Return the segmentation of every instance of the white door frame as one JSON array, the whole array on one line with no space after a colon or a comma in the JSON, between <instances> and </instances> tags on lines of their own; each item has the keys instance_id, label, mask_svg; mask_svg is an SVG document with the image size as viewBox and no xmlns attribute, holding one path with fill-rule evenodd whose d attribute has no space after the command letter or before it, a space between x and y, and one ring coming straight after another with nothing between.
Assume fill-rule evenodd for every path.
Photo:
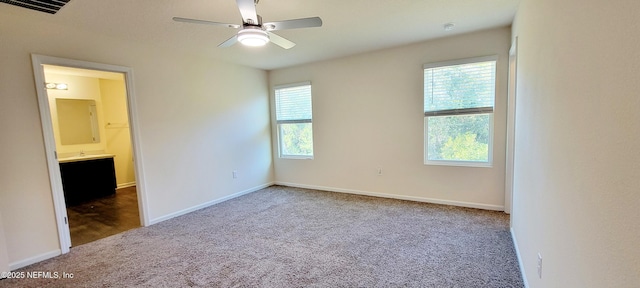
<instances>
[{"instance_id":1,"label":"white door frame","mask_svg":"<svg viewBox=\"0 0 640 288\"><path fill-rule=\"evenodd\" d=\"M45 77L43 65L52 65L93 70L97 70L120 73L124 74L127 98L129 123L134 157L134 165L141 225L145 226L149 225L145 187L139 131L138 127L135 91L133 84L133 70L127 67L68 59L33 54L31 55L39 107L45 145L45 149L53 199L61 253L68 253L71 245L70 233L67 218L66 208L59 165L57 158L56 145L53 130L49 102L45 85Z\"/></svg>"},{"instance_id":2,"label":"white door frame","mask_svg":"<svg viewBox=\"0 0 640 288\"><path fill-rule=\"evenodd\" d=\"M511 215L513 198L515 152L515 128L517 81L517 51L518 37L515 37L509 52L509 72L508 93L507 116L507 133L506 154L505 197L505 212Z\"/></svg>"}]
</instances>

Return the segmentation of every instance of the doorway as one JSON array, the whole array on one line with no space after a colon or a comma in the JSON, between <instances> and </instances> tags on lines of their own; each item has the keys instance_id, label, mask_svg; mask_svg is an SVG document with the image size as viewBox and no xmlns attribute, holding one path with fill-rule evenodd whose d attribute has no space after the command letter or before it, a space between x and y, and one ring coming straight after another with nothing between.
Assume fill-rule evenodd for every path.
<instances>
[{"instance_id":1,"label":"doorway","mask_svg":"<svg viewBox=\"0 0 640 288\"><path fill-rule=\"evenodd\" d=\"M147 225L143 176L137 139L135 99L132 87L132 72L130 68L110 65L38 55L32 56L48 164L62 254L68 252L70 247L86 243L137 227Z\"/></svg>"}]
</instances>

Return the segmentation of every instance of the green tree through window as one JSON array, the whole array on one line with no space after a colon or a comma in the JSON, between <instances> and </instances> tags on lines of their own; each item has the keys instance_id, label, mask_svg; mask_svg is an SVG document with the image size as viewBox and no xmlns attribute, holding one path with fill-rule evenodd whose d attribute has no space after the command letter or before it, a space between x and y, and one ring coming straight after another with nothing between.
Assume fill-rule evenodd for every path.
<instances>
[{"instance_id":1,"label":"green tree through window","mask_svg":"<svg viewBox=\"0 0 640 288\"><path fill-rule=\"evenodd\" d=\"M312 130L312 123L295 123L293 124L280 124L281 148L281 155L303 155L308 156L313 155Z\"/></svg>"}]
</instances>

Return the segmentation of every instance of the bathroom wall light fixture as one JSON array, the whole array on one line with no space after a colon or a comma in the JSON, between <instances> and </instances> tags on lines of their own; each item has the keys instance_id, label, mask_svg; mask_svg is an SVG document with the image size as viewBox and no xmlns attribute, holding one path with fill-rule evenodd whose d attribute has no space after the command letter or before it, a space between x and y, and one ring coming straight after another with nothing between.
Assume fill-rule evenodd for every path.
<instances>
[{"instance_id":1,"label":"bathroom wall light fixture","mask_svg":"<svg viewBox=\"0 0 640 288\"><path fill-rule=\"evenodd\" d=\"M47 82L45 85L47 89L64 90L68 90L68 85L65 83L57 83Z\"/></svg>"}]
</instances>

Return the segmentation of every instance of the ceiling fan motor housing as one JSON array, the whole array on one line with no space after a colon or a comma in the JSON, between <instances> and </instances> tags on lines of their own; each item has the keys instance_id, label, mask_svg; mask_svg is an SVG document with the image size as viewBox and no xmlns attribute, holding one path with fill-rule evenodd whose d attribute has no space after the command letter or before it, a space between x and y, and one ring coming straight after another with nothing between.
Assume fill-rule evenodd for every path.
<instances>
[{"instance_id":1,"label":"ceiling fan motor housing","mask_svg":"<svg viewBox=\"0 0 640 288\"><path fill-rule=\"evenodd\" d=\"M262 27L263 21L262 22L262 18L260 15L256 15L257 17L257 21L256 21L253 19L247 19L248 21L243 23L243 25L244 27L249 26L258 27ZM255 22L257 23L254 23Z\"/></svg>"}]
</instances>

